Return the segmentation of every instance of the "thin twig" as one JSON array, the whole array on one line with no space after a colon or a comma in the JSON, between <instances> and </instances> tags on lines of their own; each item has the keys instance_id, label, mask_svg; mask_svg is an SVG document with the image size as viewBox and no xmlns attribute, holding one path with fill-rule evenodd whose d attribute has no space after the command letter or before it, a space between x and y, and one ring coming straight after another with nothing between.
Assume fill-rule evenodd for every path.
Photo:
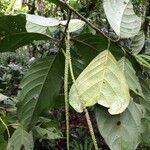
<instances>
[{"instance_id":1,"label":"thin twig","mask_svg":"<svg viewBox=\"0 0 150 150\"><path fill-rule=\"evenodd\" d=\"M60 43L59 48L60 50L62 48L64 40L65 40L66 35L69 24L69 23L71 19L72 11L69 11L68 15L68 19L66 25L65 24L65 29L63 33L63 36Z\"/></svg>"}]
</instances>

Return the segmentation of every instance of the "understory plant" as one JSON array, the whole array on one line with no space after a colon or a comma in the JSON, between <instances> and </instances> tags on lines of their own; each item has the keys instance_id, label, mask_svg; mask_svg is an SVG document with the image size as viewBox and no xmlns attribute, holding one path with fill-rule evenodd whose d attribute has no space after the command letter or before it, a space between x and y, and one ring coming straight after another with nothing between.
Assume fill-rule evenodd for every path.
<instances>
[{"instance_id":1,"label":"understory plant","mask_svg":"<svg viewBox=\"0 0 150 150\"><path fill-rule=\"evenodd\" d=\"M148 0L66 0L53 0L41 1L37 0L29 1L22 1L21 8L15 9L19 5L17 0L12 0L5 12L0 18L0 85L0 149L5 150L29 150L38 149L38 143L47 143L48 149L55 149L96 150L103 149L102 143L106 143L111 150L132 150L149 148L150 144L150 58L150 4ZM89 129L84 134L88 134L88 138L81 141L72 132L76 127ZM62 141L65 141L62 147L57 147ZM76 115L77 119L73 120ZM27 8L22 10L23 7Z\"/></svg>"}]
</instances>

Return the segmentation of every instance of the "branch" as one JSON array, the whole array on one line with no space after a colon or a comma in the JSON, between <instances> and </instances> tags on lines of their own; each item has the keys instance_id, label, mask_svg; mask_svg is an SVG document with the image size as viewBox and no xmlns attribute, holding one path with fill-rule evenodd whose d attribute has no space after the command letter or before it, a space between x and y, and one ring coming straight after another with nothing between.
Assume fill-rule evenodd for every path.
<instances>
[{"instance_id":1,"label":"branch","mask_svg":"<svg viewBox=\"0 0 150 150\"><path fill-rule=\"evenodd\" d=\"M65 26L65 31L64 29L63 36L61 42L59 46L59 49L61 49L63 45L64 39L65 39L68 28L70 20L71 20L72 11L69 11L68 16L67 22Z\"/></svg>"},{"instance_id":2,"label":"branch","mask_svg":"<svg viewBox=\"0 0 150 150\"><path fill-rule=\"evenodd\" d=\"M109 39L110 39L110 40L115 42L117 41L119 40L115 40L115 41L114 40L110 38L102 32L99 28L94 25L83 16L79 13L72 7L64 1L62 0L58 0L61 4L71 11L75 14L82 20L85 22L92 28L97 32L101 34L105 37Z\"/></svg>"}]
</instances>

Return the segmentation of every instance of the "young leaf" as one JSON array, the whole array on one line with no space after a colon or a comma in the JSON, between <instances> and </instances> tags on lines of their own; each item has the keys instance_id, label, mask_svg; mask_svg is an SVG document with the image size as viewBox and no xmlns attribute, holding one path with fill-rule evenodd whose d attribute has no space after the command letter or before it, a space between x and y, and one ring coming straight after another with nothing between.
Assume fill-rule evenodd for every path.
<instances>
[{"instance_id":1,"label":"young leaf","mask_svg":"<svg viewBox=\"0 0 150 150\"><path fill-rule=\"evenodd\" d=\"M142 116L143 118L142 110L141 106L131 101L130 104L126 110L126 111L119 115L113 116L112 116L105 110L101 107L97 107L96 112L96 117L98 128L102 136L104 137L105 141L110 148L112 150L136 150L137 147L140 142L140 135L142 131L141 120Z\"/></svg>"},{"instance_id":2,"label":"young leaf","mask_svg":"<svg viewBox=\"0 0 150 150\"><path fill-rule=\"evenodd\" d=\"M138 77L136 76L136 72L133 67L131 63L127 58L123 57L119 62L120 67L123 72L124 73L128 84L130 89L136 93L137 94L141 96L142 97L144 97L144 94L143 96L141 85L140 85Z\"/></svg>"},{"instance_id":3,"label":"young leaf","mask_svg":"<svg viewBox=\"0 0 150 150\"><path fill-rule=\"evenodd\" d=\"M34 142L33 143L33 138L31 134L26 132L22 127L20 127L16 129L11 138L9 142L8 150L21 150L23 148L25 150L33 150Z\"/></svg>"},{"instance_id":4,"label":"young leaf","mask_svg":"<svg viewBox=\"0 0 150 150\"><path fill-rule=\"evenodd\" d=\"M20 86L22 90L21 91L19 95L18 115L19 121L25 128L32 128L32 127L37 121L42 112L46 111L47 109L52 108L55 102L54 97L58 95L60 89L63 73L63 65L64 61L61 53L59 54L53 55L49 57L44 58L34 63L27 73L22 81Z\"/></svg>"},{"instance_id":5,"label":"young leaf","mask_svg":"<svg viewBox=\"0 0 150 150\"><path fill-rule=\"evenodd\" d=\"M111 53L107 50L106 50L101 53L95 58L92 61L84 70L79 76L76 81L76 84L73 84L70 90L69 98L70 102L70 105L78 112L82 112L84 107L92 106L97 103L108 108L109 108L109 113L112 114L118 114L123 112L127 107L129 103L130 98L128 86L126 82L126 80L122 72L121 71L117 62Z\"/></svg>"},{"instance_id":6,"label":"young leaf","mask_svg":"<svg viewBox=\"0 0 150 150\"><path fill-rule=\"evenodd\" d=\"M131 39L129 43L129 47L132 51L133 54L138 54L142 49L145 43L145 35L143 31L140 31L137 35L132 38Z\"/></svg>"},{"instance_id":7,"label":"young leaf","mask_svg":"<svg viewBox=\"0 0 150 150\"><path fill-rule=\"evenodd\" d=\"M111 26L117 35L121 38L129 38L134 36L137 35L141 27L141 18L140 18L134 13L133 6L130 0L104 0L103 5L106 16Z\"/></svg>"}]
</instances>

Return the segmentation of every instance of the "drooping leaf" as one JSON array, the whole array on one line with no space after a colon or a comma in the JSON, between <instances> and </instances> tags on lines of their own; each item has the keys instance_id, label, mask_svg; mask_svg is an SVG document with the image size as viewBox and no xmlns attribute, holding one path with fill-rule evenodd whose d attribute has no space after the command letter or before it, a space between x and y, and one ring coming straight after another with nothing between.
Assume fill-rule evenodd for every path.
<instances>
[{"instance_id":1,"label":"drooping leaf","mask_svg":"<svg viewBox=\"0 0 150 150\"><path fill-rule=\"evenodd\" d=\"M104 137L105 141L110 148L112 150L136 150L137 147L140 142L140 135L142 132L141 119L143 116L142 111L143 111L141 106L132 101L131 100L130 104L126 110L126 111L119 115L113 116L110 115L105 109L101 107L97 107L96 112L96 117L98 128L102 136Z\"/></svg>"},{"instance_id":2,"label":"drooping leaf","mask_svg":"<svg viewBox=\"0 0 150 150\"><path fill-rule=\"evenodd\" d=\"M21 127L20 127L16 129L11 138L10 141L9 145L8 150L21 150L22 147L24 150L33 150L33 146L34 146L32 134L28 133Z\"/></svg>"},{"instance_id":3,"label":"drooping leaf","mask_svg":"<svg viewBox=\"0 0 150 150\"><path fill-rule=\"evenodd\" d=\"M78 112L82 112L84 107L92 106L97 103L108 108L109 108L109 113L112 114L118 114L123 112L127 107L129 103L130 98L128 86L124 75L121 71L117 62L111 53L107 50L106 50L101 53L95 58L92 61L84 70L79 76L76 81L76 84L73 84L70 90L69 97L69 101L71 106Z\"/></svg>"},{"instance_id":4,"label":"drooping leaf","mask_svg":"<svg viewBox=\"0 0 150 150\"><path fill-rule=\"evenodd\" d=\"M107 18L111 26L117 35L121 38L129 38L134 36L137 35L141 27L141 18L138 17L135 13L133 9L133 6L130 0L104 0L103 3L104 10Z\"/></svg>"},{"instance_id":5,"label":"drooping leaf","mask_svg":"<svg viewBox=\"0 0 150 150\"><path fill-rule=\"evenodd\" d=\"M136 76L136 72L133 67L131 63L127 58L123 57L119 62L120 67L123 72L124 73L128 84L130 89L136 93L137 94L141 96L141 97L145 97L144 96L142 92L142 90L138 77Z\"/></svg>"},{"instance_id":6,"label":"drooping leaf","mask_svg":"<svg viewBox=\"0 0 150 150\"><path fill-rule=\"evenodd\" d=\"M145 43L145 35L143 31L140 31L137 35L132 38L131 39L129 42L129 48L130 48L132 53L134 54L138 54L142 49Z\"/></svg>"},{"instance_id":7,"label":"drooping leaf","mask_svg":"<svg viewBox=\"0 0 150 150\"><path fill-rule=\"evenodd\" d=\"M42 112L44 112L48 109L53 107L55 104L55 99L54 97L58 95L60 90L63 73L63 64L64 62L63 57L61 53L59 54L58 52L58 54L48 57L42 59L34 63L33 65L29 70L22 81L20 86L22 90L21 91L19 95L18 115L19 121L25 128L32 128L32 127L37 121Z\"/></svg>"}]
</instances>

